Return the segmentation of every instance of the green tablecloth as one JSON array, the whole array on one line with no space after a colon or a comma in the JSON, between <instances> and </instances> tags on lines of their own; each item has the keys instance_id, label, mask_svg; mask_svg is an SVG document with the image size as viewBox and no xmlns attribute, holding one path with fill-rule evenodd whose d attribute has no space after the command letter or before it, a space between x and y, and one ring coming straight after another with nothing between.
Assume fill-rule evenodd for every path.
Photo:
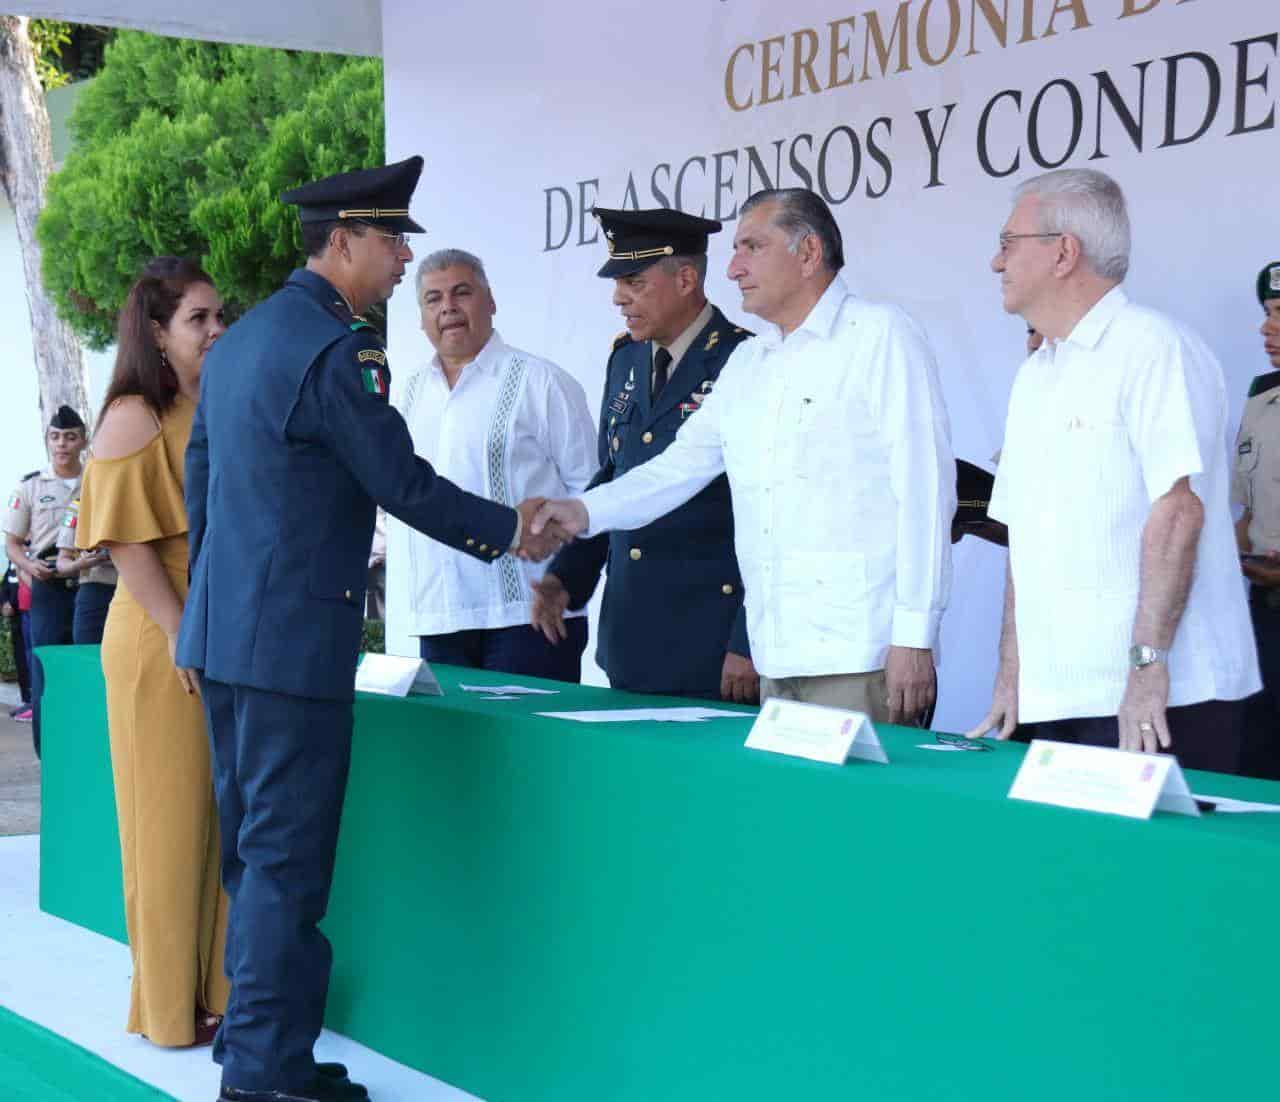
<instances>
[{"instance_id":1,"label":"green tablecloth","mask_svg":"<svg viewBox=\"0 0 1280 1102\"><path fill-rule=\"evenodd\" d=\"M1006 800L1023 748L1008 743L989 753L934 753L915 748L931 736L892 727L880 731L893 765L857 762L838 768L743 749L750 717L695 725L584 725L534 716L534 711L634 706L658 702L594 688L560 686L560 695L489 702L456 691L456 685L520 679L438 667L445 698L358 699L353 763L327 930L336 952L328 1025L492 1102L703 1102L715 1100L1052 1100L1138 1102L1272 1095L1278 1086L1272 1050L1280 969L1273 943L1280 916L1280 816L1160 816L1147 823ZM119 872L97 649L61 647L47 652L41 905L49 912L120 937ZM1280 784L1188 773L1193 790L1280 803Z\"/></svg>"}]
</instances>

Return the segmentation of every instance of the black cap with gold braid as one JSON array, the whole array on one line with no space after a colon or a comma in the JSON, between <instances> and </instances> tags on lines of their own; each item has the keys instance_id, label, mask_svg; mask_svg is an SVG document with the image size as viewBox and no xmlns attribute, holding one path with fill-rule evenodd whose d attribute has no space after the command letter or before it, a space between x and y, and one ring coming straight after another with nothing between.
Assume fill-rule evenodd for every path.
<instances>
[{"instance_id":1,"label":"black cap with gold braid","mask_svg":"<svg viewBox=\"0 0 1280 1102\"><path fill-rule=\"evenodd\" d=\"M281 202L298 206L300 219L303 223L351 220L375 225L390 232L425 233L425 229L409 217L409 204L423 167L423 157L414 156L395 164L338 174L291 189L281 195Z\"/></svg>"},{"instance_id":2,"label":"black cap with gold braid","mask_svg":"<svg viewBox=\"0 0 1280 1102\"><path fill-rule=\"evenodd\" d=\"M634 274L668 256L695 256L707 253L708 236L722 229L722 223L669 209L633 210L613 210L596 207L591 211L602 227L610 258L598 272L599 277L616 278Z\"/></svg>"}]
</instances>

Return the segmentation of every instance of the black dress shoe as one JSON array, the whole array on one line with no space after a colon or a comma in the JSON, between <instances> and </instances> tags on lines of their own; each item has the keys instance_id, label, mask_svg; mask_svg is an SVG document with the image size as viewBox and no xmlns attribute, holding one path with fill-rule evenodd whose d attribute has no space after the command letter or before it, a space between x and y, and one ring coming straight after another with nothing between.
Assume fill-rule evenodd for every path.
<instances>
[{"instance_id":1,"label":"black dress shoe","mask_svg":"<svg viewBox=\"0 0 1280 1102\"><path fill-rule=\"evenodd\" d=\"M362 1085L349 1080L321 1074L314 1079L311 1085L301 1091L265 1091L243 1090L225 1086L221 1088L218 1102L364 1102L368 1097L367 1089Z\"/></svg>"}]
</instances>

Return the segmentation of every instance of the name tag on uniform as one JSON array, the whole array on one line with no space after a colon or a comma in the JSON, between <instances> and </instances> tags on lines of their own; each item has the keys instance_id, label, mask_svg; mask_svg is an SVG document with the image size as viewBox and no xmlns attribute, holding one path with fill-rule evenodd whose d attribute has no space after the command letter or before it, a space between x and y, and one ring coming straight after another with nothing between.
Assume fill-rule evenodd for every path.
<instances>
[{"instance_id":1,"label":"name tag on uniform","mask_svg":"<svg viewBox=\"0 0 1280 1102\"><path fill-rule=\"evenodd\" d=\"M863 713L787 700L771 699L764 704L745 743L746 747L840 765L852 757L888 765L889 760L869 717Z\"/></svg>"},{"instance_id":2,"label":"name tag on uniform","mask_svg":"<svg viewBox=\"0 0 1280 1102\"><path fill-rule=\"evenodd\" d=\"M1200 813L1175 756L1150 754L1036 739L1031 743L1009 793L1008 798L1149 820L1154 810L1199 817Z\"/></svg>"},{"instance_id":3,"label":"name tag on uniform","mask_svg":"<svg viewBox=\"0 0 1280 1102\"><path fill-rule=\"evenodd\" d=\"M356 691L366 692L402 698L411 695L443 696L443 691L426 661L420 658L365 653L357 670L355 682Z\"/></svg>"}]
</instances>

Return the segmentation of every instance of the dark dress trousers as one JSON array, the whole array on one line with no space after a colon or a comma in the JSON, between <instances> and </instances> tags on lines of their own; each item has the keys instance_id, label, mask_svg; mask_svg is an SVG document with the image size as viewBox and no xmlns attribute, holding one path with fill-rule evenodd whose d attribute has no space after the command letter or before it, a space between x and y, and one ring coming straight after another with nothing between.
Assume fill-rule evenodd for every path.
<instances>
[{"instance_id":1,"label":"dark dress trousers","mask_svg":"<svg viewBox=\"0 0 1280 1102\"><path fill-rule=\"evenodd\" d=\"M563 581L575 610L590 600L605 564L608 570L598 633L597 659L613 687L630 691L719 699L722 664L727 650L749 657L741 581L733 545L733 518L728 479L722 474L687 503L644 528L575 541L561 550L548 569ZM634 342L625 334L616 340L608 363L599 430L599 470L590 485L609 481L664 451L713 386L732 351L752 334L731 324L717 308L709 322L693 341L655 400L650 399L651 342Z\"/></svg>"},{"instance_id":2,"label":"dark dress trousers","mask_svg":"<svg viewBox=\"0 0 1280 1102\"><path fill-rule=\"evenodd\" d=\"M355 671L362 624L368 560L377 503L418 530L485 561L494 561L509 547L517 525L514 511L463 492L415 456L406 425L387 401L390 376L381 342L325 279L299 269L280 290L231 327L207 354L185 470L185 496L190 528L191 585L179 635L178 662L201 671L212 750L226 888L232 900L225 961L233 992L215 1048L226 1086L247 1090L301 1090L316 1076L312 1047L321 1027L331 961L328 942L316 927L327 906L350 751Z\"/></svg>"}]
</instances>

